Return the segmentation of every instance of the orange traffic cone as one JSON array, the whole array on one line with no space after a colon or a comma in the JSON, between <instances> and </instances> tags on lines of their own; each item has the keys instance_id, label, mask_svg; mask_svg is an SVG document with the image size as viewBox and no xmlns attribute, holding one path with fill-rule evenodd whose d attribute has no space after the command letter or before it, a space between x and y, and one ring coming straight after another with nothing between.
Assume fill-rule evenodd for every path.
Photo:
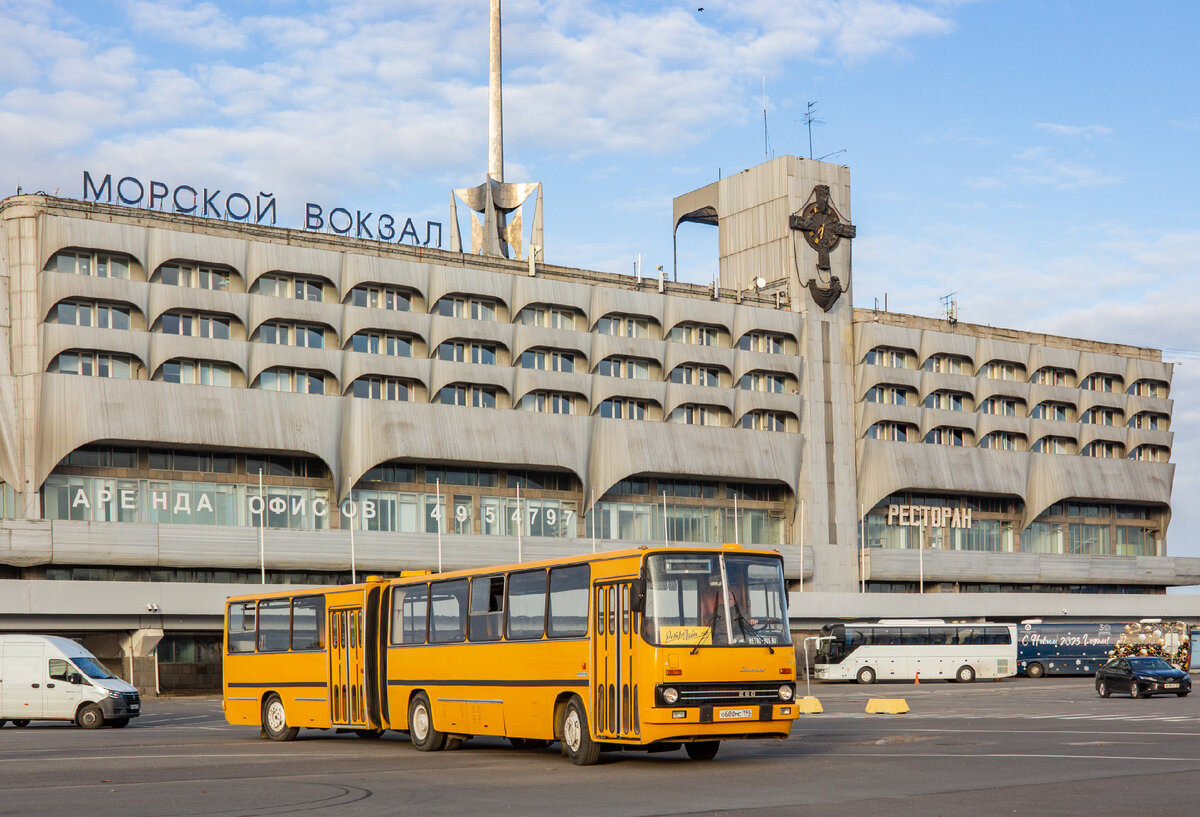
<instances>
[{"instance_id":1,"label":"orange traffic cone","mask_svg":"<svg viewBox=\"0 0 1200 817\"><path fill-rule=\"evenodd\" d=\"M919 672L917 672L915 676L914 684L918 685L920 684L919 677Z\"/></svg>"}]
</instances>

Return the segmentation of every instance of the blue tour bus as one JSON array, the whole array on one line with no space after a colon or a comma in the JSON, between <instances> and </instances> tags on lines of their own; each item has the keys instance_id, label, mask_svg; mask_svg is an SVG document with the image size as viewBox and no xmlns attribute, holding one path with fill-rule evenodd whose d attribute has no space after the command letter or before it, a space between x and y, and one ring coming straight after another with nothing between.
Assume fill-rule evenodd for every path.
<instances>
[{"instance_id":1,"label":"blue tour bus","mask_svg":"<svg viewBox=\"0 0 1200 817\"><path fill-rule=\"evenodd\" d=\"M1103 665L1124 629L1124 624L1092 622L1060 623L1044 623L1039 619L1029 619L1017 625L1018 646L1017 673L1036 679L1047 674L1074 675L1090 675Z\"/></svg>"}]
</instances>

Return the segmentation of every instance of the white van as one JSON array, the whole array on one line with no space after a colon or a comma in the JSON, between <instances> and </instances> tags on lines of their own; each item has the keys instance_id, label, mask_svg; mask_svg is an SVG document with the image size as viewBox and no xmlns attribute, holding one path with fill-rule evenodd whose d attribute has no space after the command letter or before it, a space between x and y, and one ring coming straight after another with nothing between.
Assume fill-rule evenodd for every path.
<instances>
[{"instance_id":1,"label":"white van","mask_svg":"<svg viewBox=\"0 0 1200 817\"><path fill-rule=\"evenodd\" d=\"M115 677L80 644L70 639L53 636L0 634L0 727L10 720L18 727L27 726L31 720L71 720L85 728L94 729L104 725L123 727L141 712L140 697L135 687Z\"/></svg>"}]
</instances>

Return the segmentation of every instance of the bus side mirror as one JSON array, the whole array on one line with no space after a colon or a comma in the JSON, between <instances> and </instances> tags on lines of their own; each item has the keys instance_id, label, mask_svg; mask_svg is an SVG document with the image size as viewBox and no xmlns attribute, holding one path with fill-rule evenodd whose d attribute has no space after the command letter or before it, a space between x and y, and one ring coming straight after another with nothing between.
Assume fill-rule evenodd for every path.
<instances>
[{"instance_id":1,"label":"bus side mirror","mask_svg":"<svg viewBox=\"0 0 1200 817\"><path fill-rule=\"evenodd\" d=\"M632 611L638 613L644 613L646 597L646 580L638 578L631 581L630 586L630 606Z\"/></svg>"}]
</instances>

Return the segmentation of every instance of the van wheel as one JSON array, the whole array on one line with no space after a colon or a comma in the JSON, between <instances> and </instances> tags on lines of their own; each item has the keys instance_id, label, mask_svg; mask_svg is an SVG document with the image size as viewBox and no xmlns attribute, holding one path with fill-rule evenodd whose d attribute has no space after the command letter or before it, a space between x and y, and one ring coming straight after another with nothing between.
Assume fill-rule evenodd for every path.
<instances>
[{"instance_id":1,"label":"van wheel","mask_svg":"<svg viewBox=\"0 0 1200 817\"><path fill-rule=\"evenodd\" d=\"M876 679L876 672L870 667L863 667L858 672L856 677L859 684L863 684L865 685L874 683Z\"/></svg>"},{"instance_id":2,"label":"van wheel","mask_svg":"<svg viewBox=\"0 0 1200 817\"><path fill-rule=\"evenodd\" d=\"M80 709L77 715L77 722L80 727L87 729L96 729L101 727L104 723L103 713L99 706L92 704L87 704Z\"/></svg>"},{"instance_id":3,"label":"van wheel","mask_svg":"<svg viewBox=\"0 0 1200 817\"><path fill-rule=\"evenodd\" d=\"M970 665L964 665L957 670L955 677L956 680L961 682L968 683L975 681L976 675L975 671Z\"/></svg>"},{"instance_id":4,"label":"van wheel","mask_svg":"<svg viewBox=\"0 0 1200 817\"><path fill-rule=\"evenodd\" d=\"M593 765L599 760L601 746L591 738L583 705L578 696L573 696L567 705L560 728L564 750L573 763L580 766Z\"/></svg>"},{"instance_id":5,"label":"van wheel","mask_svg":"<svg viewBox=\"0 0 1200 817\"><path fill-rule=\"evenodd\" d=\"M1040 678L1044 676L1045 672L1044 667L1039 663L1035 662L1028 665L1026 671L1028 677L1033 678Z\"/></svg>"},{"instance_id":6,"label":"van wheel","mask_svg":"<svg viewBox=\"0 0 1200 817\"><path fill-rule=\"evenodd\" d=\"M720 741L716 740L709 741L698 741L686 743L684 748L687 754L690 759L703 761L712 760L717 755L720 745Z\"/></svg>"},{"instance_id":7,"label":"van wheel","mask_svg":"<svg viewBox=\"0 0 1200 817\"><path fill-rule=\"evenodd\" d=\"M285 707L278 694L271 693L264 702L262 712L262 724L264 732L269 739L277 741L291 741L298 735L299 727L288 726Z\"/></svg>"},{"instance_id":8,"label":"van wheel","mask_svg":"<svg viewBox=\"0 0 1200 817\"><path fill-rule=\"evenodd\" d=\"M115 728L123 728L129 724L129 718L117 718L105 721L105 725Z\"/></svg>"},{"instance_id":9,"label":"van wheel","mask_svg":"<svg viewBox=\"0 0 1200 817\"><path fill-rule=\"evenodd\" d=\"M425 692L419 692L412 697L409 709L409 731L411 740L415 748L421 751L439 751L446 747L447 740L446 734L435 729L433 725L430 702Z\"/></svg>"},{"instance_id":10,"label":"van wheel","mask_svg":"<svg viewBox=\"0 0 1200 817\"><path fill-rule=\"evenodd\" d=\"M30 720L28 719L14 719L12 722L15 727L23 728L29 726Z\"/></svg>"}]
</instances>

